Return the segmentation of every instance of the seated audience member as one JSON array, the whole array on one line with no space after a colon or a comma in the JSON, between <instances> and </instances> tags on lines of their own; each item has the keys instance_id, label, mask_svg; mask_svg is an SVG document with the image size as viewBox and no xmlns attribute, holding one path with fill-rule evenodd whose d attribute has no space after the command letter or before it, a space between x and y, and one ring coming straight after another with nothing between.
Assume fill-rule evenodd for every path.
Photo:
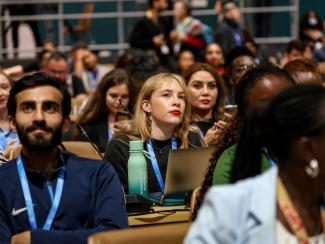
<instances>
[{"instance_id":1,"label":"seated audience member","mask_svg":"<svg viewBox=\"0 0 325 244\"><path fill-rule=\"evenodd\" d=\"M224 77L225 77L225 85L226 91L225 104L230 105L235 103L234 96L235 88L241 79L242 76L250 69L256 65L255 58L253 54L245 47L237 47L230 51L229 55L227 57L225 65L226 69Z\"/></svg>"},{"instance_id":2,"label":"seated audience member","mask_svg":"<svg viewBox=\"0 0 325 244\"><path fill-rule=\"evenodd\" d=\"M43 69L46 62L51 53L55 52L57 51L57 47L53 40L51 39L45 39L42 44L42 48L41 52L37 54L37 59L34 60L26 64L22 65L17 65L7 68L3 70L7 75L18 75L24 73L35 72L40 71Z\"/></svg>"},{"instance_id":3,"label":"seated audience member","mask_svg":"<svg viewBox=\"0 0 325 244\"><path fill-rule=\"evenodd\" d=\"M224 66L223 68L224 62L224 58L222 50L218 43L212 43L208 45L207 46L205 50L205 62L213 67L217 70L220 75L223 75L224 73Z\"/></svg>"},{"instance_id":4,"label":"seated audience member","mask_svg":"<svg viewBox=\"0 0 325 244\"><path fill-rule=\"evenodd\" d=\"M34 72L41 71L44 69L49 57L50 57L53 52L49 50L45 49L43 49L37 56L37 60L35 60L32 62L25 65L17 65L7 68L3 70L6 74L11 76L14 75L20 75L24 73Z\"/></svg>"},{"instance_id":5,"label":"seated audience member","mask_svg":"<svg viewBox=\"0 0 325 244\"><path fill-rule=\"evenodd\" d=\"M307 42L302 42L303 50L303 59L305 59L309 61L313 62L314 48L314 47L311 43Z\"/></svg>"},{"instance_id":6,"label":"seated audience member","mask_svg":"<svg viewBox=\"0 0 325 244\"><path fill-rule=\"evenodd\" d=\"M293 40L288 43L285 52L285 54L281 62L282 66L282 67L287 63L294 60L303 58L303 47L302 43L298 40Z\"/></svg>"},{"instance_id":7,"label":"seated audience member","mask_svg":"<svg viewBox=\"0 0 325 244\"><path fill-rule=\"evenodd\" d=\"M183 76L186 80L189 97L189 101L191 106L191 118L192 124L196 126L202 139L203 139L206 144L210 146L215 144L217 138L226 122L222 121L224 112L223 107L225 92L222 78L212 66L204 63L195 63L187 69Z\"/></svg>"},{"instance_id":8,"label":"seated audience member","mask_svg":"<svg viewBox=\"0 0 325 244\"><path fill-rule=\"evenodd\" d=\"M82 82L79 78L74 75L70 75L69 72L68 67L68 63L67 59L65 55L59 52L54 52L49 58L46 66L44 70L48 75L57 79L64 85L69 92L72 97L76 99L79 97L85 98L86 96L86 92L84 86Z\"/></svg>"},{"instance_id":9,"label":"seated audience member","mask_svg":"<svg viewBox=\"0 0 325 244\"><path fill-rule=\"evenodd\" d=\"M132 50L129 57L128 56L129 60L130 61L126 62L126 68L127 73L131 80L132 84L134 87L134 94L137 95L141 89L145 81L150 77L160 72L161 72L162 69L160 65L159 59L155 53L149 50L145 51L141 50Z\"/></svg>"},{"instance_id":10,"label":"seated audience member","mask_svg":"<svg viewBox=\"0 0 325 244\"><path fill-rule=\"evenodd\" d=\"M61 142L61 133L68 125L71 106L70 96L60 82L42 73L37 73L31 76L24 77L16 82L10 92L8 103L8 111L12 119L12 124L17 131L22 145L21 154L15 159L0 167L0 236L1 242L10 243L86 243L88 236L100 231L124 228L128 226L123 194L117 174L111 165L102 161L78 157L66 152L60 151L58 146Z\"/></svg>"},{"instance_id":11,"label":"seated audience member","mask_svg":"<svg viewBox=\"0 0 325 244\"><path fill-rule=\"evenodd\" d=\"M183 0L176 0L173 7L173 14L176 21L177 22L175 30L171 31L170 36L171 41L172 41L175 54L178 54L180 50L185 48L189 49L193 52L196 57L201 57L201 50L205 48L206 44L204 39L203 30L203 25L200 20L196 19L191 16L191 9L187 1Z\"/></svg>"},{"instance_id":12,"label":"seated audience member","mask_svg":"<svg viewBox=\"0 0 325 244\"><path fill-rule=\"evenodd\" d=\"M4 73L0 71L0 151L3 151L19 144L19 141L17 133L13 131L13 130L10 125L10 119L8 115L7 105L10 89L11 89L13 85L13 81Z\"/></svg>"},{"instance_id":13,"label":"seated audience member","mask_svg":"<svg viewBox=\"0 0 325 244\"><path fill-rule=\"evenodd\" d=\"M184 49L180 51L178 57L178 72L181 74L185 72L191 65L195 63L195 58L193 52L187 49Z\"/></svg>"},{"instance_id":14,"label":"seated audience member","mask_svg":"<svg viewBox=\"0 0 325 244\"><path fill-rule=\"evenodd\" d=\"M309 84L322 85L322 80L320 72L317 66L311 62L307 60L303 59L297 59L292 61L291 61L286 64L283 69L287 71L291 76L297 84Z\"/></svg>"},{"instance_id":15,"label":"seated audience member","mask_svg":"<svg viewBox=\"0 0 325 244\"><path fill-rule=\"evenodd\" d=\"M267 101L285 89L286 89L294 84L294 82L288 73L274 66L261 66L250 70L242 77L242 78L236 88L235 99L237 106L237 113L222 131L222 132L217 139L215 152L211 161L203 183L197 198L195 209L193 213L193 218L195 218L196 213L208 188L213 184L226 184L235 182L240 179L246 178L257 172L266 171L271 166L267 160L267 154L263 155L262 160L262 164L254 167L253 169L247 165L234 165L236 145L238 138L242 120L249 108L263 101Z\"/></svg>"},{"instance_id":16,"label":"seated audience member","mask_svg":"<svg viewBox=\"0 0 325 244\"><path fill-rule=\"evenodd\" d=\"M90 97L77 123L81 125L86 132L90 140L95 143L101 152L104 152L108 141L110 141L115 134L116 128L114 127L115 123L118 119L119 112L127 109L130 99L130 83L127 75L125 71L121 69L113 69L103 77L96 90ZM80 130L79 133L75 139L76 140L88 140Z\"/></svg>"},{"instance_id":17,"label":"seated audience member","mask_svg":"<svg viewBox=\"0 0 325 244\"><path fill-rule=\"evenodd\" d=\"M324 153L325 133L325 116L324 112L325 100L325 89L319 86L301 85L290 88L282 93L273 100L267 109L256 109L250 112L244 121L236 153L236 160L242 164L261 165L261 148L266 148L272 157L277 159L277 165L263 174L237 183L233 185L213 187L209 190L197 217L185 239L185 244L198 243L280 243L324 243L324 210L323 206L325 186L325 157Z\"/></svg>"},{"instance_id":18,"label":"seated audience member","mask_svg":"<svg viewBox=\"0 0 325 244\"><path fill-rule=\"evenodd\" d=\"M104 65L98 64L97 60L97 56L95 52L90 50L87 46L86 48L81 48L75 51L75 57L73 61L73 74L83 81L83 84L88 94L94 91L102 78L109 70L109 68L108 67Z\"/></svg>"},{"instance_id":19,"label":"seated audience member","mask_svg":"<svg viewBox=\"0 0 325 244\"><path fill-rule=\"evenodd\" d=\"M148 150L148 145L152 147L155 155L151 155L150 159L147 159L148 179L148 192L163 192L163 186L159 184L153 166L155 159L152 157L155 156L160 172L161 179L165 180L168 158L169 149L193 147L202 147L199 135L190 131L190 127L189 123L190 117L190 107L185 83L182 77L174 74L166 73L151 76L144 84L137 98L135 110L134 120L125 122L124 127L119 128L126 134L120 136L114 137L107 146L105 154L105 158L113 164L119 176L126 193L128 192L128 175L127 164L129 157L129 141L135 139L143 141L145 150Z\"/></svg>"}]
</instances>

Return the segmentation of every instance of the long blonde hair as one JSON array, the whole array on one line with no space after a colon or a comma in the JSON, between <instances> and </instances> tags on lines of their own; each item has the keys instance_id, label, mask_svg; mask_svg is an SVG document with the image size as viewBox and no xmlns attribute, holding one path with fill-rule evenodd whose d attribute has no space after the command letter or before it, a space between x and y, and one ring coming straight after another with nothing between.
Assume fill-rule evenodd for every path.
<instances>
[{"instance_id":1,"label":"long blonde hair","mask_svg":"<svg viewBox=\"0 0 325 244\"><path fill-rule=\"evenodd\" d=\"M187 91L184 79L180 76L175 74L169 73L161 73L151 77L147 79L140 91L137 98L134 111L135 111L134 117L131 121L126 121L120 125L120 130L124 133L140 137L142 141L146 141L150 138L151 130L151 124L149 114L142 109L142 102L145 100L150 100L153 93L164 84L173 81L177 81L181 87L185 95L184 99L185 101L185 109L184 113L183 120L175 129L174 135L182 141L181 148L188 148L188 137L190 126L189 124L190 120L190 104L189 104Z\"/></svg>"}]
</instances>

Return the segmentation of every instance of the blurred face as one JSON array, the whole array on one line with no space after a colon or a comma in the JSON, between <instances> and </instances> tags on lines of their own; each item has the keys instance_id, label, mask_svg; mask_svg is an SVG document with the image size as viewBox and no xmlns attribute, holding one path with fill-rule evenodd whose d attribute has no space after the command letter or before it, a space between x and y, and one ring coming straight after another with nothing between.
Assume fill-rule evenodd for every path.
<instances>
[{"instance_id":1,"label":"blurred face","mask_svg":"<svg viewBox=\"0 0 325 244\"><path fill-rule=\"evenodd\" d=\"M157 8L158 12L160 12L164 11L168 8L168 4L167 0L156 0L153 5L156 10Z\"/></svg>"},{"instance_id":2,"label":"blurred face","mask_svg":"<svg viewBox=\"0 0 325 244\"><path fill-rule=\"evenodd\" d=\"M150 118L152 125L152 129L157 127L161 128L168 127L175 127L179 125L182 121L184 116L185 108L185 92L182 88L178 81L174 80L168 81L170 82L165 82L157 89L152 93L150 100L144 100L142 103L142 109L146 112L150 114Z\"/></svg>"},{"instance_id":3,"label":"blurred face","mask_svg":"<svg viewBox=\"0 0 325 244\"><path fill-rule=\"evenodd\" d=\"M273 76L275 75L270 75L262 78L262 80L257 81L255 85L250 90L248 95L247 100L248 107L254 106L257 103L261 101L270 99L270 98L274 97L282 91L292 85L287 79L281 77Z\"/></svg>"},{"instance_id":4,"label":"blurred face","mask_svg":"<svg viewBox=\"0 0 325 244\"><path fill-rule=\"evenodd\" d=\"M23 146L33 151L53 150L61 141L61 137L63 126L68 121L64 119L62 113L62 95L60 91L51 86L40 86L33 88L24 90L16 95L17 106L16 113L13 123L14 128L16 128L20 140Z\"/></svg>"},{"instance_id":5,"label":"blurred face","mask_svg":"<svg viewBox=\"0 0 325 244\"><path fill-rule=\"evenodd\" d=\"M236 4L232 3L226 5L226 9L227 9L225 13L225 17L228 19L230 19L234 21L239 22L240 20L240 11L239 7L236 6Z\"/></svg>"},{"instance_id":6,"label":"blurred face","mask_svg":"<svg viewBox=\"0 0 325 244\"><path fill-rule=\"evenodd\" d=\"M209 72L205 71L198 71L192 75L188 84L188 88L189 96L190 103L193 110L212 110L212 109L216 103L218 92L216 81L212 75Z\"/></svg>"},{"instance_id":7,"label":"blurred face","mask_svg":"<svg viewBox=\"0 0 325 244\"><path fill-rule=\"evenodd\" d=\"M46 71L47 72L49 76L56 78L65 83L66 77L68 74L68 65L66 61L62 59L60 60L50 60L47 66Z\"/></svg>"},{"instance_id":8,"label":"blurred face","mask_svg":"<svg viewBox=\"0 0 325 244\"><path fill-rule=\"evenodd\" d=\"M83 61L85 66L87 70L94 70L96 67L97 61L97 57L94 53L89 50L86 50L84 56Z\"/></svg>"},{"instance_id":9,"label":"blurred face","mask_svg":"<svg viewBox=\"0 0 325 244\"><path fill-rule=\"evenodd\" d=\"M246 72L250 69L256 64L254 58L250 56L241 56L237 58L232 62L232 72L230 80L231 85L234 87L238 84L239 81Z\"/></svg>"},{"instance_id":10,"label":"blurred face","mask_svg":"<svg viewBox=\"0 0 325 244\"><path fill-rule=\"evenodd\" d=\"M216 68L223 64L224 63L224 59L222 50L220 46L218 44L214 43L207 46L206 51L205 57L206 63L210 64L211 65Z\"/></svg>"},{"instance_id":11,"label":"blurred face","mask_svg":"<svg viewBox=\"0 0 325 244\"><path fill-rule=\"evenodd\" d=\"M127 107L129 103L129 90L126 84L119 84L121 85L116 85L112 87L109 88L106 93L106 105L110 112L111 113L115 114ZM121 103L122 101L122 105Z\"/></svg>"},{"instance_id":12,"label":"blurred face","mask_svg":"<svg viewBox=\"0 0 325 244\"><path fill-rule=\"evenodd\" d=\"M288 61L292 61L300 58L303 58L302 54L299 50L295 49L292 49L288 54Z\"/></svg>"},{"instance_id":13,"label":"blurred face","mask_svg":"<svg viewBox=\"0 0 325 244\"><path fill-rule=\"evenodd\" d=\"M179 67L182 73L184 71L195 62L193 53L189 51L184 51L180 54L179 58L179 62L178 60Z\"/></svg>"},{"instance_id":14,"label":"blurred face","mask_svg":"<svg viewBox=\"0 0 325 244\"><path fill-rule=\"evenodd\" d=\"M44 42L43 48L44 50L48 50L52 52L55 52L56 50L56 48L53 42L46 42L45 44Z\"/></svg>"},{"instance_id":15,"label":"blurred face","mask_svg":"<svg viewBox=\"0 0 325 244\"><path fill-rule=\"evenodd\" d=\"M177 2L174 4L173 13L175 18L180 21L181 20L183 20L186 16L187 18L187 15L185 7L183 3L181 2Z\"/></svg>"},{"instance_id":16,"label":"blurred face","mask_svg":"<svg viewBox=\"0 0 325 244\"><path fill-rule=\"evenodd\" d=\"M313 52L311 47L309 46L307 46L304 51L303 54L303 58L304 58L311 61L313 60Z\"/></svg>"},{"instance_id":17,"label":"blurred face","mask_svg":"<svg viewBox=\"0 0 325 244\"><path fill-rule=\"evenodd\" d=\"M4 76L0 74L0 111L6 110L7 108L7 103L9 95L10 90L11 88L9 80Z\"/></svg>"}]
</instances>

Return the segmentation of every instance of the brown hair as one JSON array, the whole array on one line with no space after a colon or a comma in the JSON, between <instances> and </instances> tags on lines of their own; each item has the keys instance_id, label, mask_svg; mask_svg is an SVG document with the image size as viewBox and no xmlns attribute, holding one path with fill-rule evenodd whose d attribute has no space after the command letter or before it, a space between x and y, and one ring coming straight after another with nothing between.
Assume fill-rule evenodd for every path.
<instances>
[{"instance_id":1,"label":"brown hair","mask_svg":"<svg viewBox=\"0 0 325 244\"><path fill-rule=\"evenodd\" d=\"M113 70L104 75L100 82L95 91L91 96L85 108L79 118L78 121L79 124L83 124L106 119L109 113L109 109L106 105L106 94L108 89L114 86L124 84L128 86L130 96L130 90L131 92L129 79L126 73L123 69L113 69ZM131 96L130 99L131 102Z\"/></svg>"},{"instance_id":2,"label":"brown hair","mask_svg":"<svg viewBox=\"0 0 325 244\"><path fill-rule=\"evenodd\" d=\"M184 79L185 77L186 85L188 85L192 75L197 72L200 71L205 71L211 74L215 80L218 91L218 94L216 103L214 108L213 109L215 113L216 117L220 117L223 113L223 109L224 103L225 93L224 82L222 78L215 68L214 69L211 65L204 63L195 63L189 67L183 74Z\"/></svg>"},{"instance_id":3,"label":"brown hair","mask_svg":"<svg viewBox=\"0 0 325 244\"><path fill-rule=\"evenodd\" d=\"M150 100L152 95L154 91L158 89L165 84L174 81L178 82L182 88L185 94L185 110L183 120L175 130L175 136L180 139L182 143L181 148L188 148L188 136L190 128L189 121L190 123L190 105L188 101L188 97L185 83L184 79L180 76L175 74L169 73L161 73L159 74L155 75L146 80L138 95L134 110L134 119L127 121L123 121L119 123L119 128L122 132L129 135L142 137L141 138L142 141L146 141L150 137L151 129L151 123L149 118L149 114L142 109L142 102L145 100Z\"/></svg>"},{"instance_id":4,"label":"brown hair","mask_svg":"<svg viewBox=\"0 0 325 244\"><path fill-rule=\"evenodd\" d=\"M291 61L286 64L283 69L287 71L291 76L297 84L313 84L322 85L322 81L319 69L316 65L309 61L304 59L298 59ZM307 74L309 73L310 75Z\"/></svg>"}]
</instances>

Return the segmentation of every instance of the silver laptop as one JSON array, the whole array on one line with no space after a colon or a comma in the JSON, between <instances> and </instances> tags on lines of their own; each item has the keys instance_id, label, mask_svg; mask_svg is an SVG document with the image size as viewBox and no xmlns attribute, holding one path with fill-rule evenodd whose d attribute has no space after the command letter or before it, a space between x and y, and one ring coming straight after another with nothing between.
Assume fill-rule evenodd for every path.
<instances>
[{"instance_id":1,"label":"silver laptop","mask_svg":"<svg viewBox=\"0 0 325 244\"><path fill-rule=\"evenodd\" d=\"M184 202L184 193L193 190L201 185L203 181L213 153L216 149L213 147L205 147L203 148L190 148L184 149L170 150L169 153L164 192L150 193L150 199L157 203L161 203L162 204L166 203L175 204ZM180 201L176 200L179 198Z\"/></svg>"},{"instance_id":2,"label":"silver laptop","mask_svg":"<svg viewBox=\"0 0 325 244\"><path fill-rule=\"evenodd\" d=\"M190 148L184 149L170 150L168 159L168 163L166 175L164 194L166 195L168 194L193 190L201 185L203 181L213 153L216 149L213 147L206 147L202 148Z\"/></svg>"}]
</instances>

